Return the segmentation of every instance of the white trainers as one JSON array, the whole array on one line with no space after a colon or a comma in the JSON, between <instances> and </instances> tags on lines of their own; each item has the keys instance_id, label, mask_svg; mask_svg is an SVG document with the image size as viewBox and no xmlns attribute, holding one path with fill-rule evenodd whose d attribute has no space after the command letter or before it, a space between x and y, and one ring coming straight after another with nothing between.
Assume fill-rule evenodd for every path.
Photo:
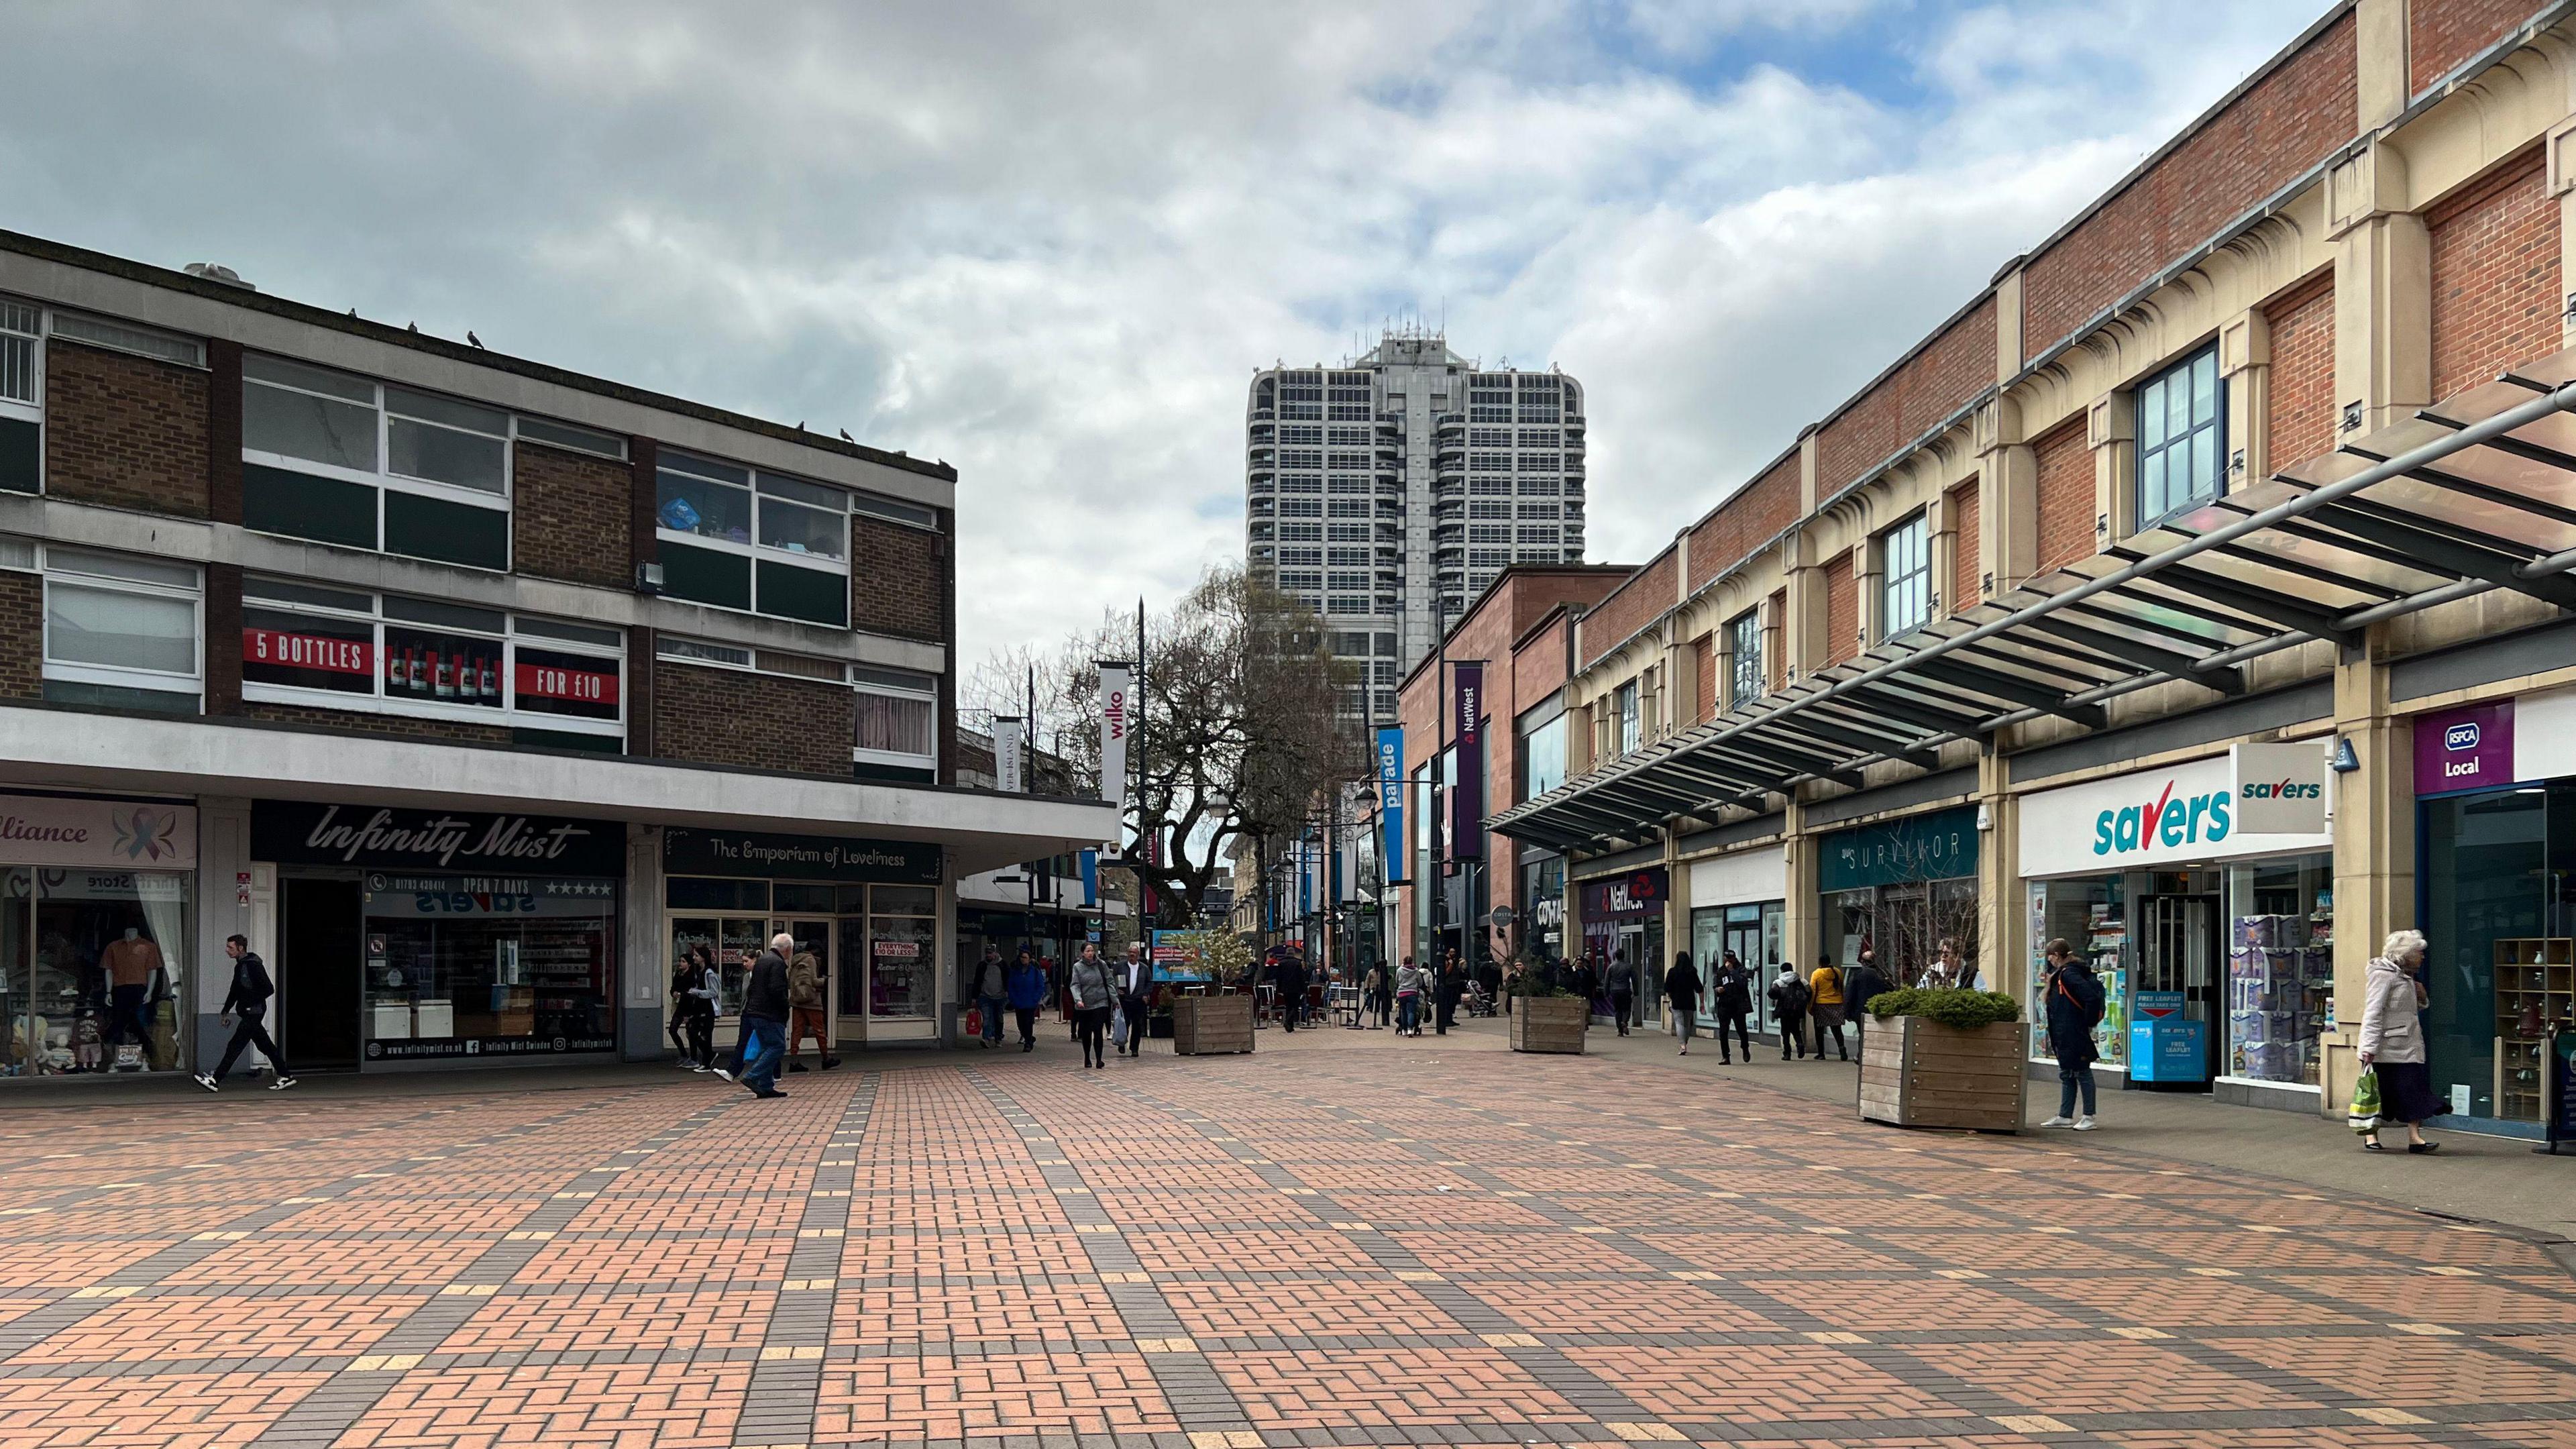
<instances>
[{"instance_id":1,"label":"white trainers","mask_svg":"<svg viewBox=\"0 0 2576 1449\"><path fill-rule=\"evenodd\" d=\"M281 1076L270 1084L269 1091L281 1091L294 1087L297 1083L297 1078L290 1076Z\"/></svg>"},{"instance_id":2,"label":"white trainers","mask_svg":"<svg viewBox=\"0 0 2576 1449\"><path fill-rule=\"evenodd\" d=\"M2044 1128L2055 1128L2072 1127L2078 1124L2075 1119L2062 1115L2055 1115L2038 1125Z\"/></svg>"},{"instance_id":3,"label":"white trainers","mask_svg":"<svg viewBox=\"0 0 2576 1449\"><path fill-rule=\"evenodd\" d=\"M2089 1131L2097 1129L2098 1124L2095 1118L2088 1114L2075 1121L2072 1125L2072 1129L2078 1131Z\"/></svg>"},{"instance_id":4,"label":"white trainers","mask_svg":"<svg viewBox=\"0 0 2576 1449\"><path fill-rule=\"evenodd\" d=\"M195 1074L194 1080L202 1087L209 1092L219 1092L219 1086L215 1078L205 1073Z\"/></svg>"}]
</instances>

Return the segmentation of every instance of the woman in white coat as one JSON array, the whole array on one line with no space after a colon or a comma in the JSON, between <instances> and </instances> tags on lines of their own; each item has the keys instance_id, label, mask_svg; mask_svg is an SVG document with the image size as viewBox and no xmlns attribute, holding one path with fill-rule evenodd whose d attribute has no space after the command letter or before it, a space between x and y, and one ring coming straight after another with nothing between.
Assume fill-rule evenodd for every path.
<instances>
[{"instance_id":1,"label":"woman in white coat","mask_svg":"<svg viewBox=\"0 0 2576 1449\"><path fill-rule=\"evenodd\" d=\"M2377 1072L2382 1098L2381 1120L2402 1122L2407 1129L2409 1153L2423 1154L2438 1151L2438 1144L2426 1140L2419 1124L2445 1110L2432 1089L2421 1017L2426 997L2414 974L2421 966L2429 944L2421 933L2404 929L2388 936L2382 955L2369 962L2358 1051L2361 1069ZM2384 1151L2376 1130L2361 1137L2364 1150Z\"/></svg>"}]
</instances>

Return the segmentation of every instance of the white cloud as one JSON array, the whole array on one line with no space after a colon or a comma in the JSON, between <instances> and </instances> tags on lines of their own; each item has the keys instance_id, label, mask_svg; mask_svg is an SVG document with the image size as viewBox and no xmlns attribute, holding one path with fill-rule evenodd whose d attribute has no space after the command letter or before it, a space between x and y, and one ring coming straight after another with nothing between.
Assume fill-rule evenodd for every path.
<instances>
[{"instance_id":1,"label":"white cloud","mask_svg":"<svg viewBox=\"0 0 2576 1449\"><path fill-rule=\"evenodd\" d=\"M2299 26L2304 5L2128 0L2076 14L2039 0L1937 16L1869 0L1644 0L1623 14L1573 0L1313 5L1292 12L1190 3L693 7L671 2L321 9L247 3L199 7L180 46L160 6L99 1L18 14L0 72L15 117L80 115L79 127L0 121L0 183L14 227L164 264L219 259L273 291L494 346L959 465L964 654L1049 636L1142 592L1164 596L1240 546L1242 389L1254 365L1334 358L1391 312L1443 312L1462 352L1567 367L1591 389L1596 557L1641 558L2129 164Z\"/></svg>"}]
</instances>

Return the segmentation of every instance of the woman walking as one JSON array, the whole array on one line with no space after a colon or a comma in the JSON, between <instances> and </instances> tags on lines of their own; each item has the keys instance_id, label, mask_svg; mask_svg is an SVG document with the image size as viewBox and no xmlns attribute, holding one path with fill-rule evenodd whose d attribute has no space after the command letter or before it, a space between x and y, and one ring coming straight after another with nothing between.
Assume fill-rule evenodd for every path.
<instances>
[{"instance_id":1,"label":"woman walking","mask_svg":"<svg viewBox=\"0 0 2576 1449\"><path fill-rule=\"evenodd\" d=\"M1097 957L1096 948L1086 944L1081 957L1075 961L1067 973L1067 990L1072 1010L1076 1038L1083 1050L1085 1067L1105 1069L1105 1032L1113 1007L1113 985L1109 967Z\"/></svg>"},{"instance_id":2,"label":"woman walking","mask_svg":"<svg viewBox=\"0 0 2576 1449\"><path fill-rule=\"evenodd\" d=\"M694 979L687 990L689 1054L695 1072L706 1073L712 1069L714 1058L713 1032L716 1019L721 977L711 949L702 945L691 947L687 958L692 964Z\"/></svg>"},{"instance_id":3,"label":"woman walking","mask_svg":"<svg viewBox=\"0 0 2576 1449\"><path fill-rule=\"evenodd\" d=\"M1700 978L1687 952L1676 952L1672 968L1665 974L1662 985L1675 1030L1680 1039L1680 1055L1686 1055L1695 1030L1701 990Z\"/></svg>"},{"instance_id":4,"label":"woman walking","mask_svg":"<svg viewBox=\"0 0 2576 1449\"><path fill-rule=\"evenodd\" d=\"M683 1070L693 1065L694 1055L686 1036L688 1023L694 1008L693 990L697 983L698 974L695 962L696 947L690 947L675 961L669 987L669 1017L666 1029Z\"/></svg>"},{"instance_id":5,"label":"woman walking","mask_svg":"<svg viewBox=\"0 0 2576 1449\"><path fill-rule=\"evenodd\" d=\"M1731 1030L1748 1064L1753 1060L1749 1040L1748 1020L1753 1008L1750 979L1739 957L1732 950L1724 952L1712 985L1723 1064L1732 1064L1734 1048L1729 1045L1728 1035Z\"/></svg>"},{"instance_id":6,"label":"woman walking","mask_svg":"<svg viewBox=\"0 0 2576 1449\"><path fill-rule=\"evenodd\" d=\"M2439 1144L2426 1139L2419 1124L2445 1110L2432 1088L2420 1018L2426 996L2414 974L2422 965L2429 944L2420 931L2400 930L2387 937L2382 955L2370 961L2366 977L2365 1006L2358 1046L2359 1065L2366 1072L2376 1072L2382 1097L2381 1118L2405 1124L2410 1154L2438 1152ZM2362 1134L2362 1146L2369 1151L2385 1150L2376 1130Z\"/></svg>"}]
</instances>

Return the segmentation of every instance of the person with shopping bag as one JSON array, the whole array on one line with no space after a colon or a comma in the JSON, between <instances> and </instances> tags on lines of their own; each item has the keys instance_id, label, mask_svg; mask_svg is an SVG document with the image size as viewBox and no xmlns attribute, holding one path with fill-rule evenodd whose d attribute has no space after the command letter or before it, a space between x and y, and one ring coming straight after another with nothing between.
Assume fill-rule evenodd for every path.
<instances>
[{"instance_id":1,"label":"person with shopping bag","mask_svg":"<svg viewBox=\"0 0 2576 1449\"><path fill-rule=\"evenodd\" d=\"M2042 983L2048 1041L2058 1065L2060 1104L2057 1114L2040 1125L2086 1131L2096 1129L2096 1085L2090 1069L2098 1054L2094 1033L2105 1013L2108 993L2085 959L2077 955L2064 938L2051 939L2044 949L2046 968ZM2082 1114L2075 1115L2080 1093Z\"/></svg>"},{"instance_id":2,"label":"person with shopping bag","mask_svg":"<svg viewBox=\"0 0 2576 1449\"><path fill-rule=\"evenodd\" d=\"M2419 1124L2445 1110L2432 1088L2421 1016L2427 997L2416 977L2429 946L2421 932L2401 929L2387 937L2382 954L2370 961L2365 979L2365 1006L2358 1043L2358 1060L2363 1073L2356 1086L2349 1123L2360 1135L2364 1151L2385 1151L2379 1132L2387 1121L2401 1122L2407 1130L2409 1154L2431 1154L2440 1146L2426 1138Z\"/></svg>"}]
</instances>

